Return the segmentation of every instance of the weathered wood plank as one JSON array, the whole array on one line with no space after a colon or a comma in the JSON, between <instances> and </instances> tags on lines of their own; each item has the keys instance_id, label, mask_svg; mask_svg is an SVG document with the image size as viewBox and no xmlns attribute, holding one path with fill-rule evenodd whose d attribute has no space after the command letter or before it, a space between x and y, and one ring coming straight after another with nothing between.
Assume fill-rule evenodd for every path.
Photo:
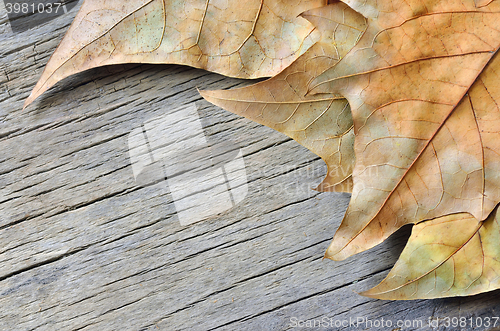
<instances>
[{"instance_id":1,"label":"weathered wood plank","mask_svg":"<svg viewBox=\"0 0 500 331\"><path fill-rule=\"evenodd\" d=\"M326 172L323 162L287 137L210 105L201 99L195 88L226 88L249 83L185 67L173 65L129 65L100 68L66 79L24 111L22 105L76 12L77 8L69 13L25 33L13 34L4 13L0 17L0 305L0 330L294 330L294 317L303 321L326 318L339 322L359 319L422 322L401 330L428 330L427 318L500 316L498 291L465 298L392 302L368 299L355 293L375 284L386 274L397 258L409 233L407 227L378 247L342 262L322 260L323 254L341 220L349 199L348 194L320 193L311 190ZM248 196L234 208L207 220L187 226L180 226L172 199L163 182L141 186L135 182L128 152L128 135L148 120L196 101L210 142L216 145L230 138L242 148L248 180ZM328 330L399 329L370 327L362 323L357 326L323 327ZM442 325L432 330L445 330Z\"/></svg>"}]
</instances>

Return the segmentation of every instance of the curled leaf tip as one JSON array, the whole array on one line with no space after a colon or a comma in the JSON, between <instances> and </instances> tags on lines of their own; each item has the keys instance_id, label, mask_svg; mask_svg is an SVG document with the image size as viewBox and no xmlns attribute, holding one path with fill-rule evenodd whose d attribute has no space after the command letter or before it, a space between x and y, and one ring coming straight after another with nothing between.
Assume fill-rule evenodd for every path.
<instances>
[{"instance_id":1,"label":"curled leaf tip","mask_svg":"<svg viewBox=\"0 0 500 331\"><path fill-rule=\"evenodd\" d=\"M336 261L342 261L349 257L350 256L344 256L346 255L341 252L343 251L335 251L329 248L326 250L324 257L331 260Z\"/></svg>"}]
</instances>

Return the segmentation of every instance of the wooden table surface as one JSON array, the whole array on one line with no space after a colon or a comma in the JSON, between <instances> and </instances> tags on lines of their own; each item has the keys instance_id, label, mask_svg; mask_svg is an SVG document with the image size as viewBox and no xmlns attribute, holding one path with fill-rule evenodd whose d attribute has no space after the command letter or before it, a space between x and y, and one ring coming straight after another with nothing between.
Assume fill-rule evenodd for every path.
<instances>
[{"instance_id":1,"label":"wooden table surface","mask_svg":"<svg viewBox=\"0 0 500 331\"><path fill-rule=\"evenodd\" d=\"M0 330L416 330L458 330L444 327L445 318L473 318L474 323L500 316L500 291L495 291L470 297L396 302L368 299L356 293L377 284L389 271L403 248L412 228L406 227L375 248L341 262L323 260L323 254L340 223L350 198L348 194L316 192L310 189L320 182L326 170L322 160L286 136L213 106L201 98L196 89L217 89L241 86L248 82L178 65L120 65L94 69L65 79L23 111L22 106L55 48L67 29L80 5L55 19L26 31L12 31L4 6L0 3ZM195 103L207 138L213 146L231 139L241 151L245 165L248 193L242 201L226 211L190 225L182 226L171 195L164 180L142 185L135 180L131 164L128 140L131 132L151 120ZM488 330L497 328L468 326L461 329ZM440 326L428 325L428 319L440 319ZM398 321L406 322L399 328Z\"/></svg>"}]
</instances>

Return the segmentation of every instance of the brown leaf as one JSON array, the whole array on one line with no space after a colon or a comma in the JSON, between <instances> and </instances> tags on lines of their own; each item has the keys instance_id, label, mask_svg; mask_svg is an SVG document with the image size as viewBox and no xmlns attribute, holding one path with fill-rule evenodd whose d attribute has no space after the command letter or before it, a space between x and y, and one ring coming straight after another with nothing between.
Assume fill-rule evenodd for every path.
<instances>
[{"instance_id":1,"label":"brown leaf","mask_svg":"<svg viewBox=\"0 0 500 331\"><path fill-rule=\"evenodd\" d=\"M451 215L420 223L414 226L410 239L397 262L386 278L377 286L360 294L371 297L382 299L399 300L436 298L440 297L472 295L500 288L500 214L497 208L485 221L479 221L469 214L464 213Z\"/></svg>"},{"instance_id":2,"label":"brown leaf","mask_svg":"<svg viewBox=\"0 0 500 331\"><path fill-rule=\"evenodd\" d=\"M498 107L500 100L500 58L496 55L500 42L500 1L478 2L479 9L474 0L408 0L402 1L350 0L345 2L368 18L368 28L356 47L335 66L326 71L311 83L312 93L339 93L347 98L352 108L354 128L356 134L355 149L356 164L353 171L353 194L345 217L326 254L328 258L340 260L378 244L403 225L457 213L470 213L480 221L485 220L500 200L500 111Z\"/></svg>"},{"instance_id":3,"label":"brown leaf","mask_svg":"<svg viewBox=\"0 0 500 331\"><path fill-rule=\"evenodd\" d=\"M350 109L345 99L333 94L324 94L312 96L305 96L309 82L324 70L337 63L355 44L366 27L366 23L363 17L342 3L336 3L320 8L311 10L301 15L314 24L321 33L321 40L289 67L275 77L251 86L232 90L210 91L201 91L202 96L209 101L227 110L268 126L289 136L321 157L328 166L327 176L317 189L324 191L351 191L351 176L354 159L353 147L354 137Z\"/></svg>"},{"instance_id":4,"label":"brown leaf","mask_svg":"<svg viewBox=\"0 0 500 331\"><path fill-rule=\"evenodd\" d=\"M284 69L316 42L319 36L308 21L298 15L306 10L326 5L327 0L297 0L284 2L277 0L228 1L191 0L187 1L145 0L122 1L114 0L85 0L67 33L50 59L38 83L25 103L25 107L49 88L62 79L78 72L100 66L122 63L172 63L183 64L205 69L233 77L252 78L273 76Z\"/></svg>"}]
</instances>

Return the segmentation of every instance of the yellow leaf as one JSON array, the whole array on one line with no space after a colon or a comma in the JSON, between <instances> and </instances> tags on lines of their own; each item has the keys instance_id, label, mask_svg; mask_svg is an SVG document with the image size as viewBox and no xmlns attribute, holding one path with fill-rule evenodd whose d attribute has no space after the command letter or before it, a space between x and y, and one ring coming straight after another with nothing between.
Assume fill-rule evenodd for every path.
<instances>
[{"instance_id":1,"label":"yellow leaf","mask_svg":"<svg viewBox=\"0 0 500 331\"><path fill-rule=\"evenodd\" d=\"M479 221L470 215L465 213L451 215L420 223L414 226L411 236L399 259L388 275L378 286L360 294L375 298L397 300L420 299L472 295L500 288L500 214L497 209L484 221Z\"/></svg>"}]
</instances>

